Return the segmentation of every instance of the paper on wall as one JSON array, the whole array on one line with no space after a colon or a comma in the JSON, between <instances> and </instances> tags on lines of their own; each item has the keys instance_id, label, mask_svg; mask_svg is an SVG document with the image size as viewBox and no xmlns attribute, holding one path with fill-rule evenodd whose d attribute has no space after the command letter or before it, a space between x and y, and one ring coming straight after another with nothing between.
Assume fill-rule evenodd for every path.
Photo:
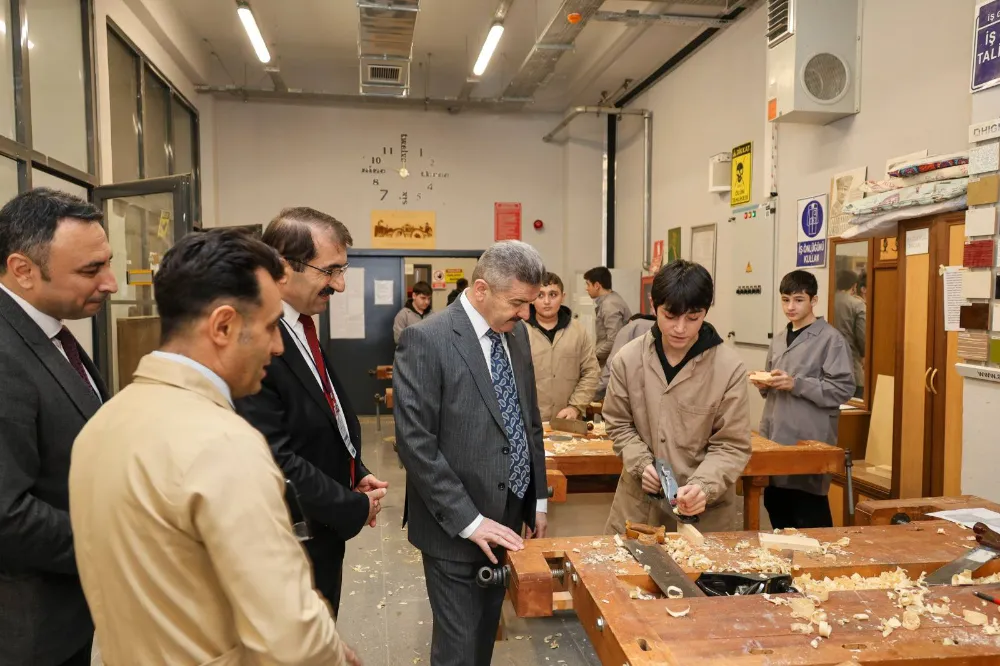
<instances>
[{"instance_id":1,"label":"paper on wall","mask_svg":"<svg viewBox=\"0 0 1000 666\"><path fill-rule=\"evenodd\" d=\"M962 277L962 298L967 299L991 299L993 278L991 270L966 270L961 273Z\"/></svg>"},{"instance_id":2,"label":"paper on wall","mask_svg":"<svg viewBox=\"0 0 1000 666\"><path fill-rule=\"evenodd\" d=\"M997 208L993 206L971 208L966 211L965 224L965 233L966 237L986 236L993 236L996 231Z\"/></svg>"},{"instance_id":3,"label":"paper on wall","mask_svg":"<svg viewBox=\"0 0 1000 666\"><path fill-rule=\"evenodd\" d=\"M942 275L944 290L944 331L961 331L960 320L961 308L966 302L962 296L963 286L963 276L964 271L962 267L952 266L944 268Z\"/></svg>"},{"instance_id":4,"label":"paper on wall","mask_svg":"<svg viewBox=\"0 0 1000 666\"><path fill-rule=\"evenodd\" d=\"M374 305L393 305L394 301L394 280L374 280Z\"/></svg>"},{"instance_id":5,"label":"paper on wall","mask_svg":"<svg viewBox=\"0 0 1000 666\"><path fill-rule=\"evenodd\" d=\"M345 275L346 287L344 292L340 294L334 294L330 299L329 318L331 339L365 339L365 269L360 267L349 267Z\"/></svg>"},{"instance_id":6,"label":"paper on wall","mask_svg":"<svg viewBox=\"0 0 1000 666\"><path fill-rule=\"evenodd\" d=\"M929 253L929 228L911 230L906 232L905 247L905 255L909 256Z\"/></svg>"},{"instance_id":7,"label":"paper on wall","mask_svg":"<svg viewBox=\"0 0 1000 666\"><path fill-rule=\"evenodd\" d=\"M970 509L962 509L947 511L943 511L927 514L928 517L932 517L939 518L954 523L959 524L971 529L978 522L982 522L994 530L1000 530L1000 513L995 512L984 508L974 508Z\"/></svg>"}]
</instances>

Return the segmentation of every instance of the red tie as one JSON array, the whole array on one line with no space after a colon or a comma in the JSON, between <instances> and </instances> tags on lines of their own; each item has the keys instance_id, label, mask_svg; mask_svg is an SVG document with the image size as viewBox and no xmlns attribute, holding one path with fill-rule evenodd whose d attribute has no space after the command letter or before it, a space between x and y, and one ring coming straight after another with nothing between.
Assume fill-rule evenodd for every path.
<instances>
[{"instance_id":1,"label":"red tie","mask_svg":"<svg viewBox=\"0 0 1000 666\"><path fill-rule=\"evenodd\" d=\"M338 412L338 407L325 365L313 319L307 315L301 314L298 321L302 324L315 366L319 375L325 397L336 419ZM351 488L355 487L355 462L352 456L350 463L350 470Z\"/></svg>"},{"instance_id":2,"label":"red tie","mask_svg":"<svg viewBox=\"0 0 1000 666\"><path fill-rule=\"evenodd\" d=\"M78 343L70 331L64 326L54 337L59 341L68 360L72 367L81 378L89 390L96 392L82 361L80 348Z\"/></svg>"}]
</instances>

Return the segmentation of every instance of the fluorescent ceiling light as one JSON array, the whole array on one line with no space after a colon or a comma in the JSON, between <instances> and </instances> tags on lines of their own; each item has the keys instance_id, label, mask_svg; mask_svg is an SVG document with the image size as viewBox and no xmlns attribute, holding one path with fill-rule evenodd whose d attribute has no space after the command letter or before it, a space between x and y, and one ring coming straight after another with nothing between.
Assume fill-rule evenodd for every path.
<instances>
[{"instance_id":1,"label":"fluorescent ceiling light","mask_svg":"<svg viewBox=\"0 0 1000 666\"><path fill-rule=\"evenodd\" d=\"M503 25L499 24L493 24L488 34L478 58L473 69L474 76L481 76L485 71L501 38L504 31Z\"/></svg>"},{"instance_id":2,"label":"fluorescent ceiling light","mask_svg":"<svg viewBox=\"0 0 1000 666\"><path fill-rule=\"evenodd\" d=\"M263 63L267 63L272 59L250 8L246 3L240 3L237 10L238 14L258 58Z\"/></svg>"}]
</instances>

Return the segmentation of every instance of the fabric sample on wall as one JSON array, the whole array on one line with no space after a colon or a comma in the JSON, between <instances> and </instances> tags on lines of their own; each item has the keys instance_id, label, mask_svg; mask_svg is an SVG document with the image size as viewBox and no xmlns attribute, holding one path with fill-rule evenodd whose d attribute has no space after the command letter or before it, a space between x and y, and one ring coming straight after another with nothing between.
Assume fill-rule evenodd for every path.
<instances>
[{"instance_id":1,"label":"fabric sample on wall","mask_svg":"<svg viewBox=\"0 0 1000 666\"><path fill-rule=\"evenodd\" d=\"M994 239L967 241L964 248L963 265L968 268L979 268L992 267L994 264Z\"/></svg>"},{"instance_id":2,"label":"fabric sample on wall","mask_svg":"<svg viewBox=\"0 0 1000 666\"><path fill-rule=\"evenodd\" d=\"M889 177L901 177L912 176L923 173L963 164L968 164L969 160L969 154L968 151L940 156L932 156L915 161L888 172Z\"/></svg>"},{"instance_id":3,"label":"fabric sample on wall","mask_svg":"<svg viewBox=\"0 0 1000 666\"><path fill-rule=\"evenodd\" d=\"M980 174L1000 170L1000 142L994 141L977 145L970 149L969 164L969 174Z\"/></svg>"},{"instance_id":4,"label":"fabric sample on wall","mask_svg":"<svg viewBox=\"0 0 1000 666\"><path fill-rule=\"evenodd\" d=\"M966 211L965 230L966 237L985 236L993 236L996 232L997 208L992 206L972 208Z\"/></svg>"},{"instance_id":5,"label":"fabric sample on wall","mask_svg":"<svg viewBox=\"0 0 1000 666\"><path fill-rule=\"evenodd\" d=\"M970 180L968 187L968 202L969 206L975 206L991 204L996 204L1000 195L1000 176L994 174Z\"/></svg>"}]
</instances>

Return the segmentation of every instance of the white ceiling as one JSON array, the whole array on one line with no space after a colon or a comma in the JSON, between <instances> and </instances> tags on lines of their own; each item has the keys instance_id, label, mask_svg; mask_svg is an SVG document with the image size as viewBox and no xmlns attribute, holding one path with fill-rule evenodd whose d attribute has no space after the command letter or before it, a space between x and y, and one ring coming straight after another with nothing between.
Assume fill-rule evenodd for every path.
<instances>
[{"instance_id":1,"label":"white ceiling","mask_svg":"<svg viewBox=\"0 0 1000 666\"><path fill-rule=\"evenodd\" d=\"M256 20L289 89L352 95L359 93L358 12L355 0L250 0ZM561 111L571 106L599 104L603 92L620 95L626 78L638 83L706 28L694 25L648 24L633 27L622 23L590 21L582 30L572 50L564 54L549 81L536 92L530 111ZM420 0L412 53L410 97L456 98L470 73L499 0ZM271 89L271 80L255 56L236 14L235 0L172 0L177 11L213 54L209 85ZM474 99L499 97L540 34L559 12L562 0L513 0L506 20L504 37L486 73L471 95ZM718 0L653 1L605 0L602 11L640 10L646 12L716 16L725 11ZM730 7L745 1L729 0Z\"/></svg>"}]
</instances>

